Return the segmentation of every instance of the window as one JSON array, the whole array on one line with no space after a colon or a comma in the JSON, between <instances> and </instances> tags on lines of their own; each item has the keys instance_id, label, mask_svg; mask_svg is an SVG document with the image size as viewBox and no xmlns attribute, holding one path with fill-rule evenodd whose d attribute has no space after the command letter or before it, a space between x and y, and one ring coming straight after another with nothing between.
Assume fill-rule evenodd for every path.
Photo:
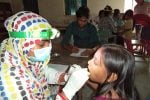
<instances>
[{"instance_id":1,"label":"window","mask_svg":"<svg viewBox=\"0 0 150 100\"><path fill-rule=\"evenodd\" d=\"M134 9L135 5L137 4L135 0L125 0L125 3L124 12L129 9L135 10Z\"/></svg>"},{"instance_id":2,"label":"window","mask_svg":"<svg viewBox=\"0 0 150 100\"><path fill-rule=\"evenodd\" d=\"M65 14L68 15L75 15L77 9L82 6L87 6L87 0L65 0Z\"/></svg>"}]
</instances>

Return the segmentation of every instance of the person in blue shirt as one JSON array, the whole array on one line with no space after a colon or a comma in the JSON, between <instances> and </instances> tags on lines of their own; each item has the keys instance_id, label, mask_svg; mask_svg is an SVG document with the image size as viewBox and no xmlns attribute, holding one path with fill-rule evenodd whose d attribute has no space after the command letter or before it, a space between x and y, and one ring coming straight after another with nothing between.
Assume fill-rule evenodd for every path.
<instances>
[{"instance_id":1,"label":"person in blue shirt","mask_svg":"<svg viewBox=\"0 0 150 100\"><path fill-rule=\"evenodd\" d=\"M117 27L117 32L123 31L122 30L124 23L120 15L120 10L118 9L114 9L113 18L113 19L115 23L116 29Z\"/></svg>"},{"instance_id":2,"label":"person in blue shirt","mask_svg":"<svg viewBox=\"0 0 150 100\"><path fill-rule=\"evenodd\" d=\"M96 28L95 27L95 26L88 22L89 16L89 9L90 8L86 7L83 6L79 8L76 12L76 14L77 20L69 24L69 26L68 26L61 42L61 43L63 47L64 48L70 51L71 52L78 52L79 48L87 48L89 51L89 49L93 50L93 48L95 48L99 43L99 41ZM72 40L74 41L71 41Z\"/></svg>"}]
</instances>

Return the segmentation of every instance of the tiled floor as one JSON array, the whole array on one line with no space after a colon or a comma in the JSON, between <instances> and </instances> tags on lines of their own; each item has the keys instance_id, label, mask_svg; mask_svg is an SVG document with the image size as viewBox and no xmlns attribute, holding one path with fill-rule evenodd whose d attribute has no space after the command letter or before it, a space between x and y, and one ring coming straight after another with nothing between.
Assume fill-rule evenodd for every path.
<instances>
[{"instance_id":1,"label":"tiled floor","mask_svg":"<svg viewBox=\"0 0 150 100\"><path fill-rule=\"evenodd\" d=\"M149 70L148 63L140 58L136 58L136 76L135 74L136 78L135 81L138 91L140 95L141 100L150 100L150 99L147 98L150 98L150 74ZM85 86L82 92L83 93L82 96L82 100L92 100L91 98L92 90L87 86ZM77 100L75 97L73 100Z\"/></svg>"},{"instance_id":2,"label":"tiled floor","mask_svg":"<svg viewBox=\"0 0 150 100\"><path fill-rule=\"evenodd\" d=\"M138 90L140 94L141 100L147 100L147 98L150 98L150 72L148 64L149 63L144 61L141 59L137 59L136 57L136 74L135 78L136 76L135 82Z\"/></svg>"}]
</instances>

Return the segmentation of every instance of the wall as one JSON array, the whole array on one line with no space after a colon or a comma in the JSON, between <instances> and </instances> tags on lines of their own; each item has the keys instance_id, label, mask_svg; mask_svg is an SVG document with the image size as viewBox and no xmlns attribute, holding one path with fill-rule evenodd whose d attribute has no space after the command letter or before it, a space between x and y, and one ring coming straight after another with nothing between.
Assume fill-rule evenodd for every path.
<instances>
[{"instance_id":1,"label":"wall","mask_svg":"<svg viewBox=\"0 0 150 100\"><path fill-rule=\"evenodd\" d=\"M13 13L15 13L23 9L22 0L0 0L0 2L10 2L10 3L12 7Z\"/></svg>"},{"instance_id":2,"label":"wall","mask_svg":"<svg viewBox=\"0 0 150 100\"><path fill-rule=\"evenodd\" d=\"M88 7L89 7L91 11L91 15L97 15L100 9L103 9L106 5L110 5L113 9L117 9L116 8L120 9L121 12L123 12L124 8L124 0L88 0Z\"/></svg>"},{"instance_id":3,"label":"wall","mask_svg":"<svg viewBox=\"0 0 150 100\"><path fill-rule=\"evenodd\" d=\"M61 24L65 25L69 23L76 18L74 17L76 16L68 16L64 15L65 13L64 8L65 10L64 1L65 0L39 0L39 6L40 14L46 17L50 22L51 23L56 25L60 24L63 25ZM92 17L97 15L100 9L102 9L107 5L111 5L113 9L118 8L121 10L122 13L124 9L123 10L124 6L124 0L87 0L88 2L88 7L90 8L91 16Z\"/></svg>"},{"instance_id":4,"label":"wall","mask_svg":"<svg viewBox=\"0 0 150 100\"><path fill-rule=\"evenodd\" d=\"M65 13L65 9L64 0L39 0L39 10L40 14L47 18L51 24L55 25L53 26L57 25L56 26L60 25L60 23L64 25L66 25L71 22L71 21L75 19L75 16L66 16Z\"/></svg>"},{"instance_id":5,"label":"wall","mask_svg":"<svg viewBox=\"0 0 150 100\"><path fill-rule=\"evenodd\" d=\"M67 24L71 22L71 21L75 20L75 16L66 16L65 13L64 8L65 10L64 1L65 0L38 0L39 6L39 13L44 17L49 20L50 23L54 25L69 25ZM88 2L88 7L90 8L91 16L92 17L97 15L100 9L102 9L107 5L111 5L113 9L118 8L123 12L124 4L124 0L87 0ZM12 4L13 10L14 13L19 11L23 9L22 2L22 0L0 0L0 2L10 2Z\"/></svg>"},{"instance_id":6,"label":"wall","mask_svg":"<svg viewBox=\"0 0 150 100\"><path fill-rule=\"evenodd\" d=\"M10 0L12 1L13 11L15 13L24 9L23 8L22 0Z\"/></svg>"}]
</instances>

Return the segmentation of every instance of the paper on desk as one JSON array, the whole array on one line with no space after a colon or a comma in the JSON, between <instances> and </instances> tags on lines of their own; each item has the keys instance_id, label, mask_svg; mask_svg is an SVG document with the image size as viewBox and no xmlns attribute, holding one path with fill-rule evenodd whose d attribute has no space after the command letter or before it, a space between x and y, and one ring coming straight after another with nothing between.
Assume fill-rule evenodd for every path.
<instances>
[{"instance_id":1,"label":"paper on desk","mask_svg":"<svg viewBox=\"0 0 150 100\"><path fill-rule=\"evenodd\" d=\"M48 67L52 67L50 68L57 70L55 71L64 72L68 69L68 65L56 64L48 64Z\"/></svg>"},{"instance_id":2,"label":"paper on desk","mask_svg":"<svg viewBox=\"0 0 150 100\"><path fill-rule=\"evenodd\" d=\"M83 52L87 49L79 48L79 52L75 53L71 53L70 56L77 57L89 57L87 56L83 56L81 55L82 53Z\"/></svg>"}]
</instances>

